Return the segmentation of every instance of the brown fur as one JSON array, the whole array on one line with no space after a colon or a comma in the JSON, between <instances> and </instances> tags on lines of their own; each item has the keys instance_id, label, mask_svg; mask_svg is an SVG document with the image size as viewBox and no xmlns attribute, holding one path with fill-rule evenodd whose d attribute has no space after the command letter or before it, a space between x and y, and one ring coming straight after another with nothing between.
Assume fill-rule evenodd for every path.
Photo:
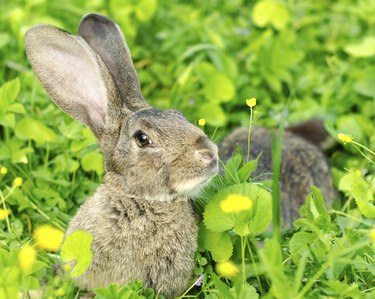
<instances>
[{"instance_id":1,"label":"brown fur","mask_svg":"<svg viewBox=\"0 0 375 299\"><path fill-rule=\"evenodd\" d=\"M76 119L89 126L96 136L104 154L106 171L104 182L90 198L81 206L69 225L67 235L77 230L85 230L93 235L93 260L88 270L76 280L81 288L89 290L113 283L124 284L136 279L142 279L147 287L152 287L169 297L180 295L188 286L194 265L194 253L197 247L197 221L188 196L197 192L218 171L217 146L207 139L203 131L189 123L180 112L173 110L161 111L147 105L142 96L139 84L126 43L117 25L106 17L91 13L81 20L78 37L48 25L36 26L27 32L25 38L26 51L31 64L41 82L57 105ZM152 141L152 147L139 147L135 136L138 131L144 132Z\"/></svg>"},{"instance_id":2,"label":"brown fur","mask_svg":"<svg viewBox=\"0 0 375 299\"><path fill-rule=\"evenodd\" d=\"M293 222L299 216L299 209L305 201L306 197L311 190L312 185L317 186L322 192L328 204L331 204L335 194L332 182L329 165L321 150L315 145L307 140L308 136L302 137L287 130L285 130L283 138L280 188L281 190L281 208L283 221L286 227L291 227ZM254 176L263 175L261 179L272 179L271 130L264 128L256 127L252 129L251 138L250 154L251 158L255 158L262 152L257 169ZM247 153L248 135L248 128L241 128L236 130L226 137L219 146L220 157L224 161L229 159L237 144L242 148L244 153ZM301 130L303 125L299 125ZM313 137L314 141L317 138Z\"/></svg>"}]
</instances>

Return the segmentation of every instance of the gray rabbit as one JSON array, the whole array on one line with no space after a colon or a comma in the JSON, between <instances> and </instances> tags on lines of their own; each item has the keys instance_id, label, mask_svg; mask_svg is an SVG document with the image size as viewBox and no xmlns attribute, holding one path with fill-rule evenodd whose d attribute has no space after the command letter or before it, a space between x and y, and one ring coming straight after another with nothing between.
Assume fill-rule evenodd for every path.
<instances>
[{"instance_id":1,"label":"gray rabbit","mask_svg":"<svg viewBox=\"0 0 375 299\"><path fill-rule=\"evenodd\" d=\"M63 110L87 126L93 131L104 154L106 171L104 182L90 198L81 206L68 227L67 235L77 230L84 230L93 235L93 260L87 271L76 280L80 288L90 290L113 283L123 284L135 279L142 279L147 287L151 287L168 297L180 295L188 286L194 265L194 253L197 248L197 218L188 199L210 180L218 171L218 157L217 146L209 140L202 130L188 122L180 112L173 110L158 110L148 105L144 100L130 54L119 27L112 20L97 14L89 14L82 19L76 36L49 25L39 25L27 31L25 38L26 52L32 67L51 98Z\"/></svg>"},{"instance_id":2,"label":"gray rabbit","mask_svg":"<svg viewBox=\"0 0 375 299\"><path fill-rule=\"evenodd\" d=\"M317 120L312 120L304 123L286 128L283 137L280 190L281 192L281 212L284 225L289 229L292 225L293 221L299 217L299 208L304 204L306 197L311 191L311 186L317 186L322 192L327 204L331 205L332 201L336 195L332 182L330 168L321 148L327 141L328 136L321 121ZM252 131L251 136L250 157L255 158L262 152L254 177L260 176L263 179L272 179L271 130L259 127L255 127ZM248 128L239 128L226 137L219 146L219 156L224 162L229 159L236 148L236 144L240 146L245 154L247 153L248 135Z\"/></svg>"}]
</instances>

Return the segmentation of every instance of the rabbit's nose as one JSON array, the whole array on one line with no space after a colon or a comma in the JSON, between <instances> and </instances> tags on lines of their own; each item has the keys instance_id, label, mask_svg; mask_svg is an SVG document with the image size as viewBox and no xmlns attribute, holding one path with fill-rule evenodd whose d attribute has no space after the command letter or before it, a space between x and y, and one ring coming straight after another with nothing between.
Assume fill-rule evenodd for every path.
<instances>
[{"instance_id":1,"label":"rabbit's nose","mask_svg":"<svg viewBox=\"0 0 375 299\"><path fill-rule=\"evenodd\" d=\"M196 155L200 158L209 163L213 162L217 160L215 153L209 150L198 150L197 152L196 150Z\"/></svg>"}]
</instances>

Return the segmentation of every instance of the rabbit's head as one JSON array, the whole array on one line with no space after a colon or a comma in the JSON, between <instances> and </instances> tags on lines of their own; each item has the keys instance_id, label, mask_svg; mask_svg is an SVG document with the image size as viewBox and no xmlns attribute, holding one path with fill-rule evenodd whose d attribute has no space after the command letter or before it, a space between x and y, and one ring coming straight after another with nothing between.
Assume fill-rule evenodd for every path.
<instances>
[{"instance_id":1,"label":"rabbit's head","mask_svg":"<svg viewBox=\"0 0 375 299\"><path fill-rule=\"evenodd\" d=\"M28 58L40 81L56 104L77 120L88 126L94 133L104 154L107 180L115 183L118 187L152 200L168 200L180 194L190 194L206 183L218 170L217 146L207 138L202 130L188 122L182 114L175 110L159 110L148 105L144 100L130 54L118 25L106 17L96 14L88 14L82 19L76 36L49 25L39 25L29 30L25 37L25 45Z\"/></svg>"}]
</instances>

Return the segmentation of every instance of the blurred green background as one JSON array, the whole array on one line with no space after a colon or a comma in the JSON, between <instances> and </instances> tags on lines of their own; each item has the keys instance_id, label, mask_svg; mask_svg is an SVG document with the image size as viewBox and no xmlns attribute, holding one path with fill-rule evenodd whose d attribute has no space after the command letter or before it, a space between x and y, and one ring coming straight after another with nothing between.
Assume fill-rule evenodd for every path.
<instances>
[{"instance_id":1,"label":"blurred green background","mask_svg":"<svg viewBox=\"0 0 375 299\"><path fill-rule=\"evenodd\" d=\"M145 98L158 108L178 108L195 124L201 117L207 120L206 131L216 142L232 129L248 122L248 109L245 104L245 98L258 98L257 108L261 115L256 125L277 126L286 103L290 100L288 123L294 123L317 117L322 119L334 137L337 132L350 133L358 141L371 148L375 148L374 120L375 108L375 0L307 1L278 1L272 0L250 1L239 0L227 1L209 0L205 1L129 0L57 1L45 0L7 1L1 0L0 29L0 104L0 163L11 171L2 183L9 183L17 176L23 177L25 184L23 191L17 190L9 201L21 212L32 207L29 200L41 203L41 209L64 227L74 209L94 188L103 173L102 158L91 133L62 112L50 101L31 69L25 56L23 37L26 30L36 24L45 23L52 24L74 33L82 16L89 12L98 12L113 18L121 27L131 50ZM329 153L336 179L341 176L344 168L364 167L366 162L360 157L352 155L351 150L334 147ZM34 217L43 217L37 213Z\"/></svg>"},{"instance_id":2,"label":"blurred green background","mask_svg":"<svg viewBox=\"0 0 375 299\"><path fill-rule=\"evenodd\" d=\"M287 99L291 97L289 123L317 117L336 121L337 116L354 112L350 127L356 126L356 137L361 139L370 125L366 121L374 117L375 73L375 0L309 1L219 1L215 0L197 1L130 0L56 1L37 0L23 1L1 1L0 27L1 83L19 76L22 84L20 101L24 103L28 113L34 115L39 114L43 120L43 109L52 109L30 69L25 57L23 45L23 36L26 30L35 24L44 23L52 24L74 33L83 14L90 12L100 12L112 18L119 23L129 44L145 97L151 103L160 108L174 107L183 111L192 122L204 116L211 127L234 127L246 121L247 111L244 107L244 99L256 96L260 112L265 116L259 122L269 125L275 125ZM30 90L37 96L31 97Z\"/></svg>"}]
</instances>

